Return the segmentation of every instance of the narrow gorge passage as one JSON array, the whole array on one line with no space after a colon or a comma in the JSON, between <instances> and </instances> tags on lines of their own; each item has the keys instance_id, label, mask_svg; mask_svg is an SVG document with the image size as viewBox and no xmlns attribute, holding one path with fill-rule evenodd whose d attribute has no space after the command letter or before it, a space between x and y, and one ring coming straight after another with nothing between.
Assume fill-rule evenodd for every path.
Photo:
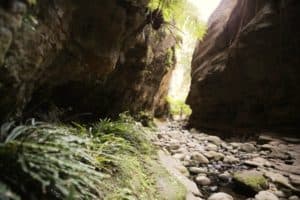
<instances>
[{"instance_id":1,"label":"narrow gorge passage","mask_svg":"<svg viewBox=\"0 0 300 200\"><path fill-rule=\"evenodd\" d=\"M0 200L214 200L300 200L300 195L300 37L300 0L294 0L0 0Z\"/></svg>"}]
</instances>

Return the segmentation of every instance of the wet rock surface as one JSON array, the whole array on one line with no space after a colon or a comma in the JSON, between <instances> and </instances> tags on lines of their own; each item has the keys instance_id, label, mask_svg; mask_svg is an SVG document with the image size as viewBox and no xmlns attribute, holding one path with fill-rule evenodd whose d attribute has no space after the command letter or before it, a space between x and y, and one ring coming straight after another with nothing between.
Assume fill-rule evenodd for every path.
<instances>
[{"instance_id":1,"label":"wet rock surface","mask_svg":"<svg viewBox=\"0 0 300 200\"><path fill-rule=\"evenodd\" d=\"M183 129L180 123L173 122L159 124L159 130L155 144L162 148L185 167L184 175L196 184L201 192L201 198L206 199L217 200L232 199L241 200L245 199L250 200L274 200L278 199L282 200L295 199L299 199L300 189L300 142L291 142L297 140L293 138L286 139L273 137L263 134L256 140L239 142L233 141L225 141L218 137L209 135L192 129L190 130Z\"/></svg>"}]
</instances>

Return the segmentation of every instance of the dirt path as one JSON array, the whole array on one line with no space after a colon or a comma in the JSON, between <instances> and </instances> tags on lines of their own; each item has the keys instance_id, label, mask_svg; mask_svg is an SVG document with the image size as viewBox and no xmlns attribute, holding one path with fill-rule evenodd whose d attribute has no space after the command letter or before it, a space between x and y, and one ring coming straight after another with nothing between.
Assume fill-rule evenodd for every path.
<instances>
[{"instance_id":1,"label":"dirt path","mask_svg":"<svg viewBox=\"0 0 300 200\"><path fill-rule=\"evenodd\" d=\"M180 171L181 175L187 178L198 186L200 193L194 193L190 199L229 200L233 199L240 200L246 199L265 200L297 200L300 192L300 140L293 138L276 138L265 135L261 135L257 141L251 141L243 143L235 142L226 142L218 137L199 132L195 130L185 130L176 122L160 124L155 144L159 146L165 154L170 156L178 162L175 166L166 158L162 158L166 165L170 165Z\"/></svg>"}]
</instances>

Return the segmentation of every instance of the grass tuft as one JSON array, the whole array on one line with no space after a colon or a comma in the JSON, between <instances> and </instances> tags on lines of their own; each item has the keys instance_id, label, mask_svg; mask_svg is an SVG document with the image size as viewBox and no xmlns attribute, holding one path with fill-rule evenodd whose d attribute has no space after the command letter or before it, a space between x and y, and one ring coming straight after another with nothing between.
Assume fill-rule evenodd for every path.
<instances>
[{"instance_id":1,"label":"grass tuft","mask_svg":"<svg viewBox=\"0 0 300 200\"><path fill-rule=\"evenodd\" d=\"M102 120L91 127L86 127L75 123L71 126L35 122L29 125L21 125L17 126L10 123L4 124L1 130L1 134L4 138L4 142L0 143L0 195L1 199L13 200L26 199L60 200L65 199L71 200L76 199L84 200L99 199L142 199L160 199L158 189L156 186L155 172L150 170L150 162L156 162L153 157L156 153L149 140L151 132L149 128L144 128L141 124L134 121L132 117L122 114L118 121Z\"/></svg>"},{"instance_id":2,"label":"grass tuft","mask_svg":"<svg viewBox=\"0 0 300 200\"><path fill-rule=\"evenodd\" d=\"M101 145L90 136L87 131L83 132L75 128L68 127L43 123L39 123L35 125L23 126L16 126L7 137L4 143L0 145L0 161L1 159L0 170L1 176L6 183L17 190L22 197L31 196L36 196L37 198L56 199L76 198L79 199L95 199L101 196L103 189L102 180L106 179L106 174L102 170L107 162L112 159L109 155L105 155L102 151L96 151Z\"/></svg>"}]
</instances>

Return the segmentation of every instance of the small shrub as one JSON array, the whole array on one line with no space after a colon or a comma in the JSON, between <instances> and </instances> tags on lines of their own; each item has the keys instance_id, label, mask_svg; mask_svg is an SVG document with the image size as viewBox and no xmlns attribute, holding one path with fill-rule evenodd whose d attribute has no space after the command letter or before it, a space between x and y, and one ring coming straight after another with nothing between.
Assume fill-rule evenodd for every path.
<instances>
[{"instance_id":1,"label":"small shrub","mask_svg":"<svg viewBox=\"0 0 300 200\"><path fill-rule=\"evenodd\" d=\"M140 111L137 115L134 116L136 117L134 117L136 121L140 122L143 126L147 127L152 128L154 129L156 126L154 122L154 119L153 114L149 113L151 112L144 111Z\"/></svg>"},{"instance_id":2,"label":"small shrub","mask_svg":"<svg viewBox=\"0 0 300 200\"><path fill-rule=\"evenodd\" d=\"M170 114L174 116L175 115L179 115L190 116L192 113L192 111L189 105L185 104L185 102L181 100L178 100L169 96L168 95L167 99L166 99L169 105L170 109Z\"/></svg>"}]
</instances>

